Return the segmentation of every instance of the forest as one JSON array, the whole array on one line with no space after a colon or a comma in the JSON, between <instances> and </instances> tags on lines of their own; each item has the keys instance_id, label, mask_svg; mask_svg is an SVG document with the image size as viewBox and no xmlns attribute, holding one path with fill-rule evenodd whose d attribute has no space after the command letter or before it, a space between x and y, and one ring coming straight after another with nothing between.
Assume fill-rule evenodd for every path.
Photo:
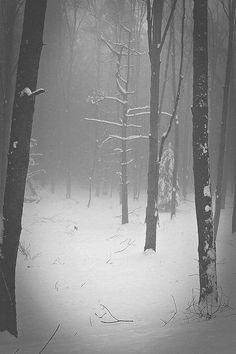
<instances>
[{"instance_id":1,"label":"forest","mask_svg":"<svg viewBox=\"0 0 236 354\"><path fill-rule=\"evenodd\" d=\"M234 354L236 350L236 138L236 54L236 0L0 0L0 167L0 354L130 353L141 354Z\"/></svg>"}]
</instances>

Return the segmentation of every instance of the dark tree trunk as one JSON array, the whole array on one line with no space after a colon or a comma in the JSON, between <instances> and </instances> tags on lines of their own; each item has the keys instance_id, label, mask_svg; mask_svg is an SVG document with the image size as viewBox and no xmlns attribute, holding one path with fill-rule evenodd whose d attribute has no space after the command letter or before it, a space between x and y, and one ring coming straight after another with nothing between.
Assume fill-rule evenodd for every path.
<instances>
[{"instance_id":1,"label":"dark tree trunk","mask_svg":"<svg viewBox=\"0 0 236 354\"><path fill-rule=\"evenodd\" d=\"M234 201L233 208L232 223L232 233L236 232L236 166L235 164L234 180Z\"/></svg>"},{"instance_id":2,"label":"dark tree trunk","mask_svg":"<svg viewBox=\"0 0 236 354\"><path fill-rule=\"evenodd\" d=\"M189 152L190 140L189 136L190 132L190 126L189 128L190 118L189 120L191 114L190 107L187 105L186 107L184 121L184 141L182 157L183 174L182 177L182 190L183 198L186 199L187 195L188 188L189 172L189 162L188 164L190 154ZM190 102L190 98L191 92L188 86L189 85L186 85L187 91L187 102Z\"/></svg>"},{"instance_id":3,"label":"dark tree trunk","mask_svg":"<svg viewBox=\"0 0 236 354\"><path fill-rule=\"evenodd\" d=\"M225 150L226 140L226 134L228 113L229 93L230 81L232 64L233 52L233 45L235 26L235 19L236 1L232 0L229 3L229 28L228 43L227 58L225 79L223 96L222 115L221 121L220 140L218 158L217 170L216 193L215 209L214 222L214 235L216 239L219 224L221 207L222 191L222 187L224 168L223 169L224 163Z\"/></svg>"},{"instance_id":4,"label":"dark tree trunk","mask_svg":"<svg viewBox=\"0 0 236 354\"><path fill-rule=\"evenodd\" d=\"M2 214L2 212L7 165L7 155L8 151L11 122L12 99L14 87L13 78L15 78L14 62L16 49L14 45L15 40L14 35L14 30L17 13L17 0L1 0L1 16L2 26L1 30L3 34L2 52L0 72L1 87L2 95L1 100L0 129L0 164L1 168L0 189L0 209Z\"/></svg>"},{"instance_id":5,"label":"dark tree trunk","mask_svg":"<svg viewBox=\"0 0 236 354\"><path fill-rule=\"evenodd\" d=\"M6 330L17 337L16 309L15 294L15 271L17 255L21 230L21 222L26 179L29 160L30 142L34 109L34 97L25 95L20 97L21 91L28 86L32 91L36 88L40 56L43 43L42 41L46 6L47 0L38 1L26 0L24 15L24 20L22 37L18 64L15 95L13 109L9 151L8 156L7 176L6 181L3 212L4 222L4 233L1 248L0 273L0 331Z\"/></svg>"},{"instance_id":6,"label":"dark tree trunk","mask_svg":"<svg viewBox=\"0 0 236 354\"><path fill-rule=\"evenodd\" d=\"M158 145L158 131L159 115L158 111L159 101L159 88L160 72L161 32L163 8L164 0L154 0L152 6L151 5L150 0L147 0L147 16L148 28L149 50L149 54L151 65L151 77L150 100L150 124L149 147L148 181L147 199L146 218L146 238L144 250L151 249L155 251L156 249L156 231L158 216L158 184L157 167Z\"/></svg>"},{"instance_id":7,"label":"dark tree trunk","mask_svg":"<svg viewBox=\"0 0 236 354\"><path fill-rule=\"evenodd\" d=\"M216 263L216 252L215 241L213 231L212 203L210 179L209 164L208 137L208 39L207 16L207 8L208 4L206 0L194 0L193 16L194 20L193 45L193 105L192 109L193 117L193 164L196 212L198 231L199 276L200 280L200 295L199 302L206 302L207 310L207 315L212 303L218 301L217 290Z\"/></svg>"},{"instance_id":8,"label":"dark tree trunk","mask_svg":"<svg viewBox=\"0 0 236 354\"><path fill-rule=\"evenodd\" d=\"M162 85L160 97L159 112L162 112L162 109L164 101L166 89L166 87L168 80L168 73L169 65L172 43L172 33L170 32L168 45L167 54L165 62L165 68L164 72L163 83Z\"/></svg>"}]
</instances>

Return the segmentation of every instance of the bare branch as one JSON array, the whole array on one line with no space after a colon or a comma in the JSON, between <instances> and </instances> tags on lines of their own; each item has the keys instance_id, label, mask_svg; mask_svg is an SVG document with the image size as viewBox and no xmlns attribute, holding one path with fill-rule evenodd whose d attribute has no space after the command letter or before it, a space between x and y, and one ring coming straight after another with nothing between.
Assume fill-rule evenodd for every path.
<instances>
[{"instance_id":1,"label":"bare branch","mask_svg":"<svg viewBox=\"0 0 236 354\"><path fill-rule=\"evenodd\" d=\"M108 323L113 324L111 323L126 322L135 322L132 320L127 320L119 319L112 314L111 312L105 305L101 304L100 306L107 311L113 320L109 321L105 321L103 320L100 322L104 323Z\"/></svg>"},{"instance_id":2,"label":"bare branch","mask_svg":"<svg viewBox=\"0 0 236 354\"><path fill-rule=\"evenodd\" d=\"M177 307L175 299L173 295L172 296L172 297L174 304L175 307L173 315L166 321L167 320L162 320L162 319L160 320L164 323L163 327L167 325L167 324L173 320L177 313Z\"/></svg>"},{"instance_id":3,"label":"bare branch","mask_svg":"<svg viewBox=\"0 0 236 354\"><path fill-rule=\"evenodd\" d=\"M120 54L107 40L101 35L100 39L101 39L102 42L106 44L108 48L112 51L112 53L119 57L120 55Z\"/></svg>"},{"instance_id":4,"label":"bare branch","mask_svg":"<svg viewBox=\"0 0 236 354\"><path fill-rule=\"evenodd\" d=\"M40 351L38 354L41 354L43 351L47 346L50 342L57 332L60 326L60 324L58 324L57 328L55 330L52 335L44 346Z\"/></svg>"},{"instance_id":5,"label":"bare branch","mask_svg":"<svg viewBox=\"0 0 236 354\"><path fill-rule=\"evenodd\" d=\"M174 106L173 112L170 119L169 125L167 129L162 136L161 139L160 147L159 152L158 163L162 162L161 161L164 145L165 141L170 133L173 122L176 117L179 102L180 98L181 89L183 78L183 65L184 45L184 33L185 13L185 3L183 0L183 12L181 24L181 55L180 59L179 76L178 86L177 93Z\"/></svg>"},{"instance_id":6,"label":"bare branch","mask_svg":"<svg viewBox=\"0 0 236 354\"><path fill-rule=\"evenodd\" d=\"M143 110L150 109L150 106L144 106L142 107L137 107L129 108L127 111L128 114L137 110Z\"/></svg>"},{"instance_id":7,"label":"bare branch","mask_svg":"<svg viewBox=\"0 0 236 354\"><path fill-rule=\"evenodd\" d=\"M176 7L177 0L174 0L174 2L172 6L170 14L165 28L163 34L160 45L159 50L161 51L164 44L167 33L170 26L171 21Z\"/></svg>"}]
</instances>

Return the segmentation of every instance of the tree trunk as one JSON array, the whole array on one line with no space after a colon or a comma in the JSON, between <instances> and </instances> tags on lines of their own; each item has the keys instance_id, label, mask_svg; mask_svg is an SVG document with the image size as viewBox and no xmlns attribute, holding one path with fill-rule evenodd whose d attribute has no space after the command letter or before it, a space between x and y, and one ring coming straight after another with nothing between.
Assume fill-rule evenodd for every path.
<instances>
[{"instance_id":1,"label":"tree trunk","mask_svg":"<svg viewBox=\"0 0 236 354\"><path fill-rule=\"evenodd\" d=\"M157 174L158 170L157 164L158 148L158 134L159 112L158 114L159 98L160 63L160 56L161 50L160 46L161 40L161 32L163 8L164 0L154 0L152 6L151 5L150 0L147 0L147 8L148 34L149 42L149 53L151 65L151 77L150 100L150 123L149 146L148 182L146 217L146 238L144 250L151 249L156 251L156 231L158 216L158 178Z\"/></svg>"},{"instance_id":2,"label":"tree trunk","mask_svg":"<svg viewBox=\"0 0 236 354\"><path fill-rule=\"evenodd\" d=\"M176 200L177 182L178 160L179 138L179 123L177 115L176 115L175 119L174 132L174 163L172 181L172 185L171 206L171 220L173 217L176 213ZM176 96L177 92L176 91L176 64L175 60L176 56L175 43L176 39L175 38L175 22L173 17L172 24L172 79L173 101L175 105Z\"/></svg>"},{"instance_id":3,"label":"tree trunk","mask_svg":"<svg viewBox=\"0 0 236 354\"><path fill-rule=\"evenodd\" d=\"M27 87L33 91L36 87L40 56L43 43L42 40L46 6L47 0L38 1L26 0L24 15L24 20L22 37L18 64L15 95L13 108L7 171L3 210L4 224L4 233L1 242L0 277L0 331L6 330L17 337L16 311L15 292L15 271L17 255L21 230L21 222L25 187L27 172L29 161L30 141L35 101L34 97L20 94L23 89Z\"/></svg>"},{"instance_id":4,"label":"tree trunk","mask_svg":"<svg viewBox=\"0 0 236 354\"><path fill-rule=\"evenodd\" d=\"M236 232L236 166L235 164L234 180L234 201L233 208L232 223L232 233Z\"/></svg>"},{"instance_id":5,"label":"tree trunk","mask_svg":"<svg viewBox=\"0 0 236 354\"><path fill-rule=\"evenodd\" d=\"M128 192L127 169L127 144L125 138L126 140L127 134L127 119L128 103L127 103L123 105L122 129L122 139L121 168L121 172L122 194L122 224L125 224L129 222L128 217ZM122 96L124 101L128 102L128 95L127 93L129 89L130 75L130 50L132 33L132 29L130 29L128 35L128 42L127 65L127 72L125 89L126 93L126 94Z\"/></svg>"},{"instance_id":6,"label":"tree trunk","mask_svg":"<svg viewBox=\"0 0 236 354\"><path fill-rule=\"evenodd\" d=\"M3 39L2 47L1 68L1 91L2 95L1 100L0 131L0 164L1 168L0 189L0 209L2 213L6 175L7 163L7 155L8 151L11 122L12 100L14 87L15 75L14 64L15 55L17 51L14 44L15 40L14 35L14 30L17 14L17 0L7 1L9 0L1 0L1 9L2 11L1 16Z\"/></svg>"},{"instance_id":7,"label":"tree trunk","mask_svg":"<svg viewBox=\"0 0 236 354\"><path fill-rule=\"evenodd\" d=\"M224 164L224 160L225 152L227 123L228 113L229 90L232 64L233 52L233 45L235 26L235 20L236 0L231 0L233 1L229 1L229 28L228 43L227 58L225 80L223 98L222 114L221 123L220 140L218 158L217 170L216 193L215 209L214 222L214 235L216 239L219 224L221 207L222 189L223 176L224 168L223 169Z\"/></svg>"},{"instance_id":8,"label":"tree trunk","mask_svg":"<svg viewBox=\"0 0 236 354\"><path fill-rule=\"evenodd\" d=\"M207 315L210 315L211 305L218 300L217 289L216 264L216 249L213 231L212 203L209 164L208 135L208 39L207 16L207 1L203 0L194 0L193 19L194 17L193 46L193 105L192 109L193 117L193 164L196 212L198 231L199 276L200 280L200 293L199 302L206 303L206 307Z\"/></svg>"},{"instance_id":9,"label":"tree trunk","mask_svg":"<svg viewBox=\"0 0 236 354\"><path fill-rule=\"evenodd\" d=\"M182 178L182 191L183 197L186 201L187 196L189 177L189 162L188 164L190 154L189 152L190 140L189 136L190 132L190 128L189 125L190 121L189 118L191 113L190 108L187 104L184 114L185 114L184 121L184 141L182 157L182 166L183 171ZM187 84L186 86L187 90L187 102L190 102L190 98L191 92Z\"/></svg>"}]
</instances>

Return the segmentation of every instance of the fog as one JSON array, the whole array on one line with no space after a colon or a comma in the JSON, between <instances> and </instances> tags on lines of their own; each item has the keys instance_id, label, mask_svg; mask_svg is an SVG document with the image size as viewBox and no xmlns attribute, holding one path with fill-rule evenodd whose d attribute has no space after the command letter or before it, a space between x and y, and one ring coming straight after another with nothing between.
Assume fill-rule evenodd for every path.
<instances>
[{"instance_id":1,"label":"fog","mask_svg":"<svg viewBox=\"0 0 236 354\"><path fill-rule=\"evenodd\" d=\"M218 172L223 171L221 194L221 215L216 244L219 304L208 319L208 302L203 309L198 302L199 286L198 236L193 169L193 66L194 62L193 33L193 1L177 1L172 21L168 22L174 1L164 1L162 21L162 34L166 35L160 58L160 83L156 90L157 104L158 154L163 139L164 143L162 156L157 154L154 170L158 165L158 196L154 215L157 225L157 249L145 248L147 213L148 179L150 175L150 153L152 144L150 110L152 102L151 88L155 78L150 47L153 38L148 31L147 1L139 0L48 0L44 28L43 43L38 72L37 89L42 88L46 91L34 98L34 110L28 172L26 180L22 228L17 263L16 291L19 338L15 341L6 335L2 337L4 354L16 350L24 354L38 352L52 332L57 328L50 353L119 353L199 353L203 354L234 353L233 316L226 320L225 311L231 311L235 305L235 229L232 233L232 211L235 207L235 164L236 102L234 98L236 79L235 34L231 59L232 65L228 89L224 164L218 165L224 113L223 99L227 85L226 72L228 60L229 10L224 2L208 0L208 119L210 182L204 189L204 197L212 197L213 208L206 206L211 215L218 197L216 191ZM20 3L14 26L11 57L11 68L8 119L11 115L23 18L23 7ZM222 322L229 328L226 339L221 342ZM0 147L6 153L9 126ZM2 115L5 96L0 94ZM202 144L203 156L208 147ZM2 16L0 24L4 25Z\"/></svg>"}]
</instances>

